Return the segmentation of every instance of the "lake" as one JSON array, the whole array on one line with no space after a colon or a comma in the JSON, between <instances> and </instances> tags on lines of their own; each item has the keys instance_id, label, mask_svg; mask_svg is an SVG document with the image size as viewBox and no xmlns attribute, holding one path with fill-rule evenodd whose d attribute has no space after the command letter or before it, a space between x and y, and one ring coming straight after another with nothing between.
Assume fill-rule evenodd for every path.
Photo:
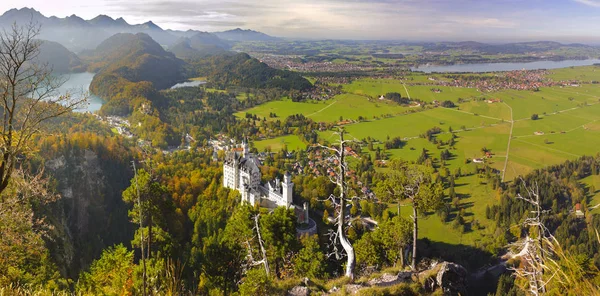
<instances>
[{"instance_id":1,"label":"lake","mask_svg":"<svg viewBox=\"0 0 600 296\"><path fill-rule=\"evenodd\" d=\"M437 72L441 73L446 72L452 72L461 73L470 72L474 73L504 71L522 70L523 69L527 70L548 69L565 68L573 66L583 66L592 65L596 63L600 63L600 59L589 59L587 60L575 60L553 61L540 61L524 63L494 63L472 64L439 65L424 65L417 67L412 67L411 71L419 71L427 73Z\"/></svg>"},{"instance_id":2,"label":"lake","mask_svg":"<svg viewBox=\"0 0 600 296\"><path fill-rule=\"evenodd\" d=\"M57 90L61 96L69 92L73 98L78 99L88 95L88 103L82 107L73 111L78 112L94 112L100 109L104 102L100 97L93 95L89 93L89 87L93 78L95 74L93 73L73 73L65 75L68 80L59 88Z\"/></svg>"},{"instance_id":3,"label":"lake","mask_svg":"<svg viewBox=\"0 0 600 296\"><path fill-rule=\"evenodd\" d=\"M185 87L195 87L201 85L206 84L206 81L198 80L191 80L193 81L188 81L176 84L170 88L173 89Z\"/></svg>"},{"instance_id":4,"label":"lake","mask_svg":"<svg viewBox=\"0 0 600 296\"><path fill-rule=\"evenodd\" d=\"M87 73L77 73L67 74L65 78L68 78L60 88L56 89L61 96L69 92L73 98L81 98L86 95L88 95L88 104L74 111L77 112L94 112L99 110L105 102L99 97L89 93L89 87L95 74L85 72ZM206 81L194 80L178 83L170 88L173 89L183 87L195 87L206 83Z\"/></svg>"}]
</instances>

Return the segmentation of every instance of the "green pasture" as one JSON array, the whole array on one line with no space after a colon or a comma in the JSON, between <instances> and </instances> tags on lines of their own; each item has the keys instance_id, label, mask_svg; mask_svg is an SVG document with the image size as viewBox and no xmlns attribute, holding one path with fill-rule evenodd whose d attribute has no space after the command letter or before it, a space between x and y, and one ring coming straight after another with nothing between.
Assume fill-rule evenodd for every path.
<instances>
[{"instance_id":1,"label":"green pasture","mask_svg":"<svg viewBox=\"0 0 600 296\"><path fill-rule=\"evenodd\" d=\"M559 92L552 88L543 88L540 92L528 91L506 90L490 94L491 97L498 98L511 107L513 111L513 118L516 120L521 119L530 118L532 114L537 114L542 115L545 113L553 113L577 107L581 103L576 100L569 100L570 95Z\"/></svg>"},{"instance_id":2,"label":"green pasture","mask_svg":"<svg viewBox=\"0 0 600 296\"><path fill-rule=\"evenodd\" d=\"M429 85L410 85L410 83L419 82L434 82L428 81L428 76L422 75L412 75L404 81L389 79L359 79L343 86L343 90L349 93L377 98L387 93L394 92L400 93L404 98L410 95L411 99L419 99L426 102L450 100L455 102L460 98L465 99L482 95L477 89ZM436 93L431 89L438 89L442 92Z\"/></svg>"},{"instance_id":3,"label":"green pasture","mask_svg":"<svg viewBox=\"0 0 600 296\"><path fill-rule=\"evenodd\" d=\"M254 146L260 151L263 151L268 148L272 151L276 151L281 150L285 145L289 151L294 150L296 151L305 150L307 146L298 136L294 135L286 135L288 136L279 137L271 139L259 141L254 142Z\"/></svg>"},{"instance_id":4,"label":"green pasture","mask_svg":"<svg viewBox=\"0 0 600 296\"><path fill-rule=\"evenodd\" d=\"M359 116L369 119L386 115L395 115L403 113L410 109L393 103L370 99L363 96L348 94L337 95L331 100L324 101L296 102L286 99L270 102L235 114L237 117L244 118L246 113L254 114L261 118L265 117L269 120L274 120L268 117L270 113L275 113L278 119L282 120L291 115L301 114L318 122L338 122L340 118L347 119L357 120Z\"/></svg>"},{"instance_id":5,"label":"green pasture","mask_svg":"<svg viewBox=\"0 0 600 296\"><path fill-rule=\"evenodd\" d=\"M510 110L508 106L502 103L488 103L484 100L472 100L467 102L459 104L458 110L460 110L471 113L502 119L509 121L511 120Z\"/></svg>"},{"instance_id":6,"label":"green pasture","mask_svg":"<svg viewBox=\"0 0 600 296\"><path fill-rule=\"evenodd\" d=\"M469 129L499 123L500 121L455 111L455 110L443 108L437 108L428 110L394 117L347 125L345 128L350 135L358 139L362 139L369 136L384 142L388 136L392 138L395 137L409 138L416 137L435 126L439 126L443 131L447 132L451 126L453 130L458 130L463 126ZM323 132L322 137L326 140L331 133L329 132Z\"/></svg>"},{"instance_id":7,"label":"green pasture","mask_svg":"<svg viewBox=\"0 0 600 296\"><path fill-rule=\"evenodd\" d=\"M589 192L588 196L590 197L588 201L588 208L593 207L600 204L600 175L593 175L585 178L581 180L583 184L587 185L588 189L589 190L591 186L593 186L595 190L595 192ZM600 214L600 206L596 208L589 211L596 214Z\"/></svg>"},{"instance_id":8,"label":"green pasture","mask_svg":"<svg viewBox=\"0 0 600 296\"><path fill-rule=\"evenodd\" d=\"M581 67L571 67L551 70L550 72L551 74L547 76L554 80L559 81L576 80L589 82L594 80L596 81L600 81L600 67L596 66L583 66Z\"/></svg>"},{"instance_id":9,"label":"green pasture","mask_svg":"<svg viewBox=\"0 0 600 296\"><path fill-rule=\"evenodd\" d=\"M424 216L419 219L419 238L427 238L432 241L442 242L450 244L462 244L474 246L479 241L493 228L493 223L485 218L485 212L486 206L497 204L496 194L488 184L480 184L481 179L476 175L461 177L456 180L455 192L461 197L461 208L465 208L465 214L464 218L467 223L471 223L475 218L485 229L477 230L471 230L463 233L463 230L452 228L452 221L446 222L442 222L439 216L435 214ZM404 217L409 218L412 213L412 208L410 205L400 206L400 214ZM392 213L397 214L397 204L390 204L388 210ZM450 216L451 220L456 214L455 210Z\"/></svg>"}]
</instances>

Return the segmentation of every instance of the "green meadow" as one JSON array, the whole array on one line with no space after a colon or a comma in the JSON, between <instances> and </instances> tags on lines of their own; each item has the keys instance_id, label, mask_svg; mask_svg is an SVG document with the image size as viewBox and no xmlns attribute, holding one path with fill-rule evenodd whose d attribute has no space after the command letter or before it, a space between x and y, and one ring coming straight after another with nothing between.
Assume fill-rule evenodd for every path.
<instances>
[{"instance_id":1,"label":"green meadow","mask_svg":"<svg viewBox=\"0 0 600 296\"><path fill-rule=\"evenodd\" d=\"M571 67L551 70L551 74L549 76L551 79L561 81L575 80L588 81L600 81L600 67L596 66L585 66L581 67Z\"/></svg>"},{"instance_id":2,"label":"green meadow","mask_svg":"<svg viewBox=\"0 0 600 296\"><path fill-rule=\"evenodd\" d=\"M269 102L235 114L238 117L243 118L247 112L269 120L279 119L282 120L291 115L301 114L318 122L338 122L340 118L347 119L357 120L359 116L369 119L386 115L397 115L406 112L410 108L399 106L390 102L371 99L363 96L351 94L344 94L336 96L330 100L324 101L298 102L294 102L288 99ZM278 118L269 118L269 113L275 113Z\"/></svg>"},{"instance_id":3,"label":"green meadow","mask_svg":"<svg viewBox=\"0 0 600 296\"><path fill-rule=\"evenodd\" d=\"M495 192L486 184L480 184L481 179L476 175L471 175L465 177L457 178L455 188L456 192L461 198L461 203L465 213L465 219L468 224L476 220L485 228L481 230L464 232L460 229L456 229L452 227L452 221L446 222L442 222L439 216L435 214L428 215L419 219L419 238L427 238L432 241L442 242L450 244L455 244L474 245L485 235L490 235L494 227L493 222L485 218L485 212L486 206L490 206L498 203ZM405 217L409 218L412 213L412 209L410 205L404 205L400 207L400 214ZM395 214L398 212L397 204L390 204L388 210ZM451 219L457 214L454 212L450 216Z\"/></svg>"},{"instance_id":4,"label":"green meadow","mask_svg":"<svg viewBox=\"0 0 600 296\"><path fill-rule=\"evenodd\" d=\"M483 157L482 147L492 152L492 157L485 160L486 164L502 172L506 164L505 181L510 181L535 169L556 164L585 155L600 153L600 85L584 84L578 86L546 87L537 92L531 91L503 90L491 93L481 93L474 89L410 84L417 82L433 83L428 75L416 74L402 81L390 79L359 79L342 86L345 93L325 102L308 102L296 103L289 100L275 101L235 114L242 117L247 112L269 119L269 113L274 112L279 120L293 114L302 114L316 121L337 122L340 118L357 119L361 115L365 120L343 126L351 139L361 140L369 137L379 141L372 152L363 146L362 153L369 153L374 160L376 149L381 149L391 159L417 160L424 148L437 166L441 166L440 153L447 148L453 156L443 164L453 173L458 169L471 174L480 165L465 160ZM428 215L420 220L420 236L445 243L474 245L485 237L494 239L494 227L485 217L485 207L498 202L496 194L477 174L456 179L456 191L461 197L461 207L465 208L467 222L478 221L485 229L464 232L451 226L451 222L443 223L437 215ZM407 97L407 89L410 96L427 102L449 100L456 102L458 108L406 108L378 99L380 95L390 92L398 92ZM600 67L581 67L574 69L554 69L549 76L555 79L566 79L573 76L579 79L600 80ZM307 146L296 136L292 135L255 142L255 146L260 150L268 148L274 150L281 149L284 145L291 150L302 149ZM450 127L457 137L454 147L435 144L419 136L435 126L443 130L435 138L445 142L450 138ZM596 191L590 193L589 207L600 204L600 177L594 176L584 179L585 185L593 185ZM402 148L385 150L383 142L392 137L401 137L407 142ZM337 138L332 131L318 132L322 141L334 142ZM411 214L410 206L401 206L401 214L407 216ZM497 98L503 101L498 103L486 103L487 98ZM389 204L389 211L396 213L396 204ZM531 114L539 114L539 120L531 120ZM509 138L511 134L511 118L514 119L509 149ZM432 87L441 89L440 93L431 92ZM593 210L600 214L600 206ZM466 99L458 104L459 98Z\"/></svg>"},{"instance_id":5,"label":"green meadow","mask_svg":"<svg viewBox=\"0 0 600 296\"><path fill-rule=\"evenodd\" d=\"M426 102L451 100L456 102L460 98L465 99L482 95L477 89L465 88L461 88L430 85L410 85L416 81L411 79L405 81L390 79L359 79L349 84L343 85L343 90L349 93L377 98L387 93L394 92L400 93L404 97L410 97L412 99L418 99ZM427 81L426 76L418 75L414 75L418 78L417 81L423 82ZM438 89L442 92L436 93L431 89Z\"/></svg>"},{"instance_id":6,"label":"green meadow","mask_svg":"<svg viewBox=\"0 0 600 296\"><path fill-rule=\"evenodd\" d=\"M301 150L305 150L307 146L298 136L294 135L289 135L281 137L266 140L258 141L254 142L254 146L260 151L263 151L267 149L274 151L281 150L285 146L289 151L293 150L297 151Z\"/></svg>"},{"instance_id":7,"label":"green meadow","mask_svg":"<svg viewBox=\"0 0 600 296\"><path fill-rule=\"evenodd\" d=\"M465 159L480 158L484 147L492 151L493 157L486 160L487 165L502 171L506 160L507 166L505 180L509 180L537 168L555 164L587 154L596 154L600 145L600 85L584 84L579 86L547 87L536 92L528 91L506 90L483 94L474 89L421 85L413 86L409 83L420 82L434 83L428 77L440 77L416 74L405 78L406 88L403 81L391 79L359 79L342 87L347 93L324 102L308 103L296 103L286 100L271 102L237 114L242 117L247 112L268 118L270 112L276 113L280 119L299 113L318 121L335 122L341 119L357 119L359 115L367 120L344 126L350 136L360 140L370 137L382 142L389 138L400 137L408 142L403 148L385 151L389 157L415 161L425 148L432 158L438 158L441 151L450 147L435 145L418 136L437 125L445 133L437 136L440 140L446 140L450 126L458 136L455 146L451 151L453 158L445 162L450 169L465 168ZM436 108L430 109L401 107L389 102L373 99L388 92L398 92L406 97L406 89L414 97L426 101L467 99L455 108ZM600 67L579 67L575 69L563 69L553 70L550 76L555 79L572 75L579 68L586 79L600 78ZM283 143L297 143L288 136L259 142L258 147L270 147L277 150ZM511 109L514 122L510 151L507 161L507 150L511 124ZM321 132L320 137L326 141L335 141L331 132ZM501 98L501 103L486 103L487 98ZM531 121L531 114L538 114L540 119ZM432 93L431 88L441 88L441 93ZM383 143L375 146L383 149ZM544 134L535 135L536 131Z\"/></svg>"},{"instance_id":8,"label":"green meadow","mask_svg":"<svg viewBox=\"0 0 600 296\"><path fill-rule=\"evenodd\" d=\"M382 141L386 140L388 136L392 138L395 137L409 138L418 137L419 135L436 126L447 132L450 127L454 130L461 129L463 126L468 129L491 125L491 124L500 123L500 121L470 114L459 112L453 109L439 108L435 108L419 112L393 117L348 125L345 128L350 135L358 139L362 139L369 136Z\"/></svg>"}]
</instances>

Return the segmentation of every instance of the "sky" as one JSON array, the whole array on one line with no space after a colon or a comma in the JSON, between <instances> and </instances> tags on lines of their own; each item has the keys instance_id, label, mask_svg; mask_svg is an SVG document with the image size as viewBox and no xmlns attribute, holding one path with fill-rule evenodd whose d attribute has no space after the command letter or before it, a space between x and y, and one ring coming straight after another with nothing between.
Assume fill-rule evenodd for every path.
<instances>
[{"instance_id":1,"label":"sky","mask_svg":"<svg viewBox=\"0 0 600 296\"><path fill-rule=\"evenodd\" d=\"M88 20L102 13L114 18L121 17L133 24L151 20L164 29L220 31L236 28L253 29L278 37L318 39L405 40L472 40L493 42L539 40L550 40L566 42L600 43L600 0L243 0L44 0L0 0L0 12L13 8L31 7L45 15L63 17L74 14Z\"/></svg>"}]
</instances>

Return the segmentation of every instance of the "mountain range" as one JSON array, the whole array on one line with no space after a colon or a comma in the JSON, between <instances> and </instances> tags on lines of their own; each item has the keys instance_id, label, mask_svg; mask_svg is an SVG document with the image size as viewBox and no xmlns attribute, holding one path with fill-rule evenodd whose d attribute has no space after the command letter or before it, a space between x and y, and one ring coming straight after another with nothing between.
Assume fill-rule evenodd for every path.
<instances>
[{"instance_id":1,"label":"mountain range","mask_svg":"<svg viewBox=\"0 0 600 296\"><path fill-rule=\"evenodd\" d=\"M182 31L172 30L164 30L151 21L141 24L129 24L122 18L114 19L106 15L101 15L89 20L73 15L63 18L59 18L54 16L46 17L38 11L32 8L10 9L0 16L0 27L8 27L15 23L20 24L25 24L31 21L40 25L42 29L39 38L45 40L57 42L61 44L71 51L76 52L95 49L101 42L118 33L145 33L161 45L165 47L170 47L182 42L186 42L196 46L203 45L217 46L222 49L229 49L233 43L241 41L275 41L279 39L257 31L237 29L221 32L210 33L193 30Z\"/></svg>"}]
</instances>

